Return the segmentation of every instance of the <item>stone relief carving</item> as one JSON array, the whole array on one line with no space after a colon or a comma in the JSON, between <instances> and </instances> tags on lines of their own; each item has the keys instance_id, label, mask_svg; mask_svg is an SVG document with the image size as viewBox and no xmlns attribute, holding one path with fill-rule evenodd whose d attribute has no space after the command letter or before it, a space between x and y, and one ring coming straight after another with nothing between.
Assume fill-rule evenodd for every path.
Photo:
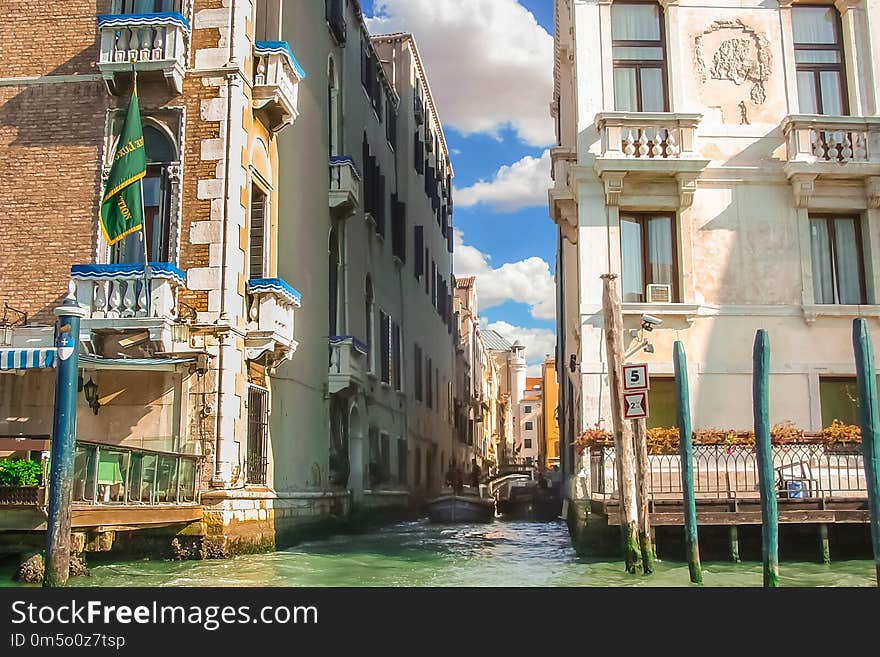
<instances>
[{"instance_id":1,"label":"stone relief carving","mask_svg":"<svg viewBox=\"0 0 880 657\"><path fill-rule=\"evenodd\" d=\"M695 37L694 56L697 75L704 85L708 80L730 81L738 87L751 82L749 100L755 105L763 105L767 99L766 84L772 72L772 55L769 43L766 38L740 20L716 20L701 34ZM710 63L706 53L713 48L715 50ZM743 124L748 121L742 112Z\"/></svg>"}]
</instances>

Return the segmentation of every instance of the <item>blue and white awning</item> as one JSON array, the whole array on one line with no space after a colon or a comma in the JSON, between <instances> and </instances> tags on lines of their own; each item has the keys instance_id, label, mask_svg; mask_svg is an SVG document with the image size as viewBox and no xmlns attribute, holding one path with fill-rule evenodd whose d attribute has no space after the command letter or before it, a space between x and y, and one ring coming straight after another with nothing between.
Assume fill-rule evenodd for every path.
<instances>
[{"instance_id":1,"label":"blue and white awning","mask_svg":"<svg viewBox=\"0 0 880 657\"><path fill-rule=\"evenodd\" d=\"M0 349L0 371L4 371L34 369L50 369L55 367L56 353L56 348L18 348L16 349Z\"/></svg>"},{"instance_id":2,"label":"blue and white awning","mask_svg":"<svg viewBox=\"0 0 880 657\"><path fill-rule=\"evenodd\" d=\"M173 25L183 28L187 33L191 33L191 26L184 16L177 12L153 12L155 13L135 14L129 14L97 15L97 22L98 28L111 27L140 27L158 25Z\"/></svg>"}]
</instances>

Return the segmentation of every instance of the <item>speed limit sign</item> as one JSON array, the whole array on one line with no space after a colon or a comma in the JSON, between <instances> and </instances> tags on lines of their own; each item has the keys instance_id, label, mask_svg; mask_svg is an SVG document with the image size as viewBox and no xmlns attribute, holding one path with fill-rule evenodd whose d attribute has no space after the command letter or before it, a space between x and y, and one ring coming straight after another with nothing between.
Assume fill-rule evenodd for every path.
<instances>
[{"instance_id":1,"label":"speed limit sign","mask_svg":"<svg viewBox=\"0 0 880 657\"><path fill-rule=\"evenodd\" d=\"M625 392L640 390L645 390L649 389L648 367L647 364L632 364L623 366L623 387Z\"/></svg>"}]
</instances>

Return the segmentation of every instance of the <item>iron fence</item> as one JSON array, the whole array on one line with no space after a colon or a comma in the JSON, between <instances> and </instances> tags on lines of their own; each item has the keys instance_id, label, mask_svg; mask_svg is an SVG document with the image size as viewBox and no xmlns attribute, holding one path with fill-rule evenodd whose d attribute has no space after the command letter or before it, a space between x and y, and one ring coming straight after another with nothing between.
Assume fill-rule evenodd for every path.
<instances>
[{"instance_id":1,"label":"iron fence","mask_svg":"<svg viewBox=\"0 0 880 657\"><path fill-rule=\"evenodd\" d=\"M867 490L862 456L857 445L833 447L818 443L793 443L772 446L777 495L781 498L818 498L856 496L865 496ZM695 445L693 458L695 495L701 498L759 498L757 460L754 447L735 445ZM681 497L681 482L680 456L676 453L648 455L650 499L671 499ZM590 462L592 493L594 497L613 497L617 495L616 449L612 446L591 447Z\"/></svg>"}]
</instances>

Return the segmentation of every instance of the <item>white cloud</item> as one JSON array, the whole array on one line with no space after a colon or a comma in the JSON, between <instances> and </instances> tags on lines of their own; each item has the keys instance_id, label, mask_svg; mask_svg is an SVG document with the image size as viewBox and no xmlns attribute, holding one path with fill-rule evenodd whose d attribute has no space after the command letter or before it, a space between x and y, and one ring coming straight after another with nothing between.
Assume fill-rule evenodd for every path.
<instances>
[{"instance_id":1,"label":"white cloud","mask_svg":"<svg viewBox=\"0 0 880 657\"><path fill-rule=\"evenodd\" d=\"M546 355L554 356L556 345L556 335L554 331L542 328L530 328L514 326L502 320L486 324L486 328L497 332L511 342L518 340L526 347L526 357L529 376L539 376L541 372L541 365L544 361Z\"/></svg>"},{"instance_id":2,"label":"white cloud","mask_svg":"<svg viewBox=\"0 0 880 657\"><path fill-rule=\"evenodd\" d=\"M550 173L551 163L550 151L546 149L540 158L526 156L513 164L501 166L491 181L480 181L469 187L454 190L456 207L472 207L478 204L487 204L497 211L512 212L528 207L547 205L547 194L551 181Z\"/></svg>"},{"instance_id":3,"label":"white cloud","mask_svg":"<svg viewBox=\"0 0 880 657\"><path fill-rule=\"evenodd\" d=\"M534 146L545 146L554 142L554 131L549 109L553 94L553 38L537 22L532 14L516 0L375 0L375 17L366 20L372 35L401 31L412 32L417 42L442 122L466 134L485 133L497 136L502 128L511 127L523 141Z\"/></svg>"},{"instance_id":4,"label":"white cloud","mask_svg":"<svg viewBox=\"0 0 880 657\"><path fill-rule=\"evenodd\" d=\"M455 230L454 270L457 278L475 276L479 311L511 301L529 305L532 318L543 320L555 320L556 291L555 284L548 262L538 257L532 257L495 268L490 265L489 258L475 247L464 244L461 231Z\"/></svg>"}]
</instances>

